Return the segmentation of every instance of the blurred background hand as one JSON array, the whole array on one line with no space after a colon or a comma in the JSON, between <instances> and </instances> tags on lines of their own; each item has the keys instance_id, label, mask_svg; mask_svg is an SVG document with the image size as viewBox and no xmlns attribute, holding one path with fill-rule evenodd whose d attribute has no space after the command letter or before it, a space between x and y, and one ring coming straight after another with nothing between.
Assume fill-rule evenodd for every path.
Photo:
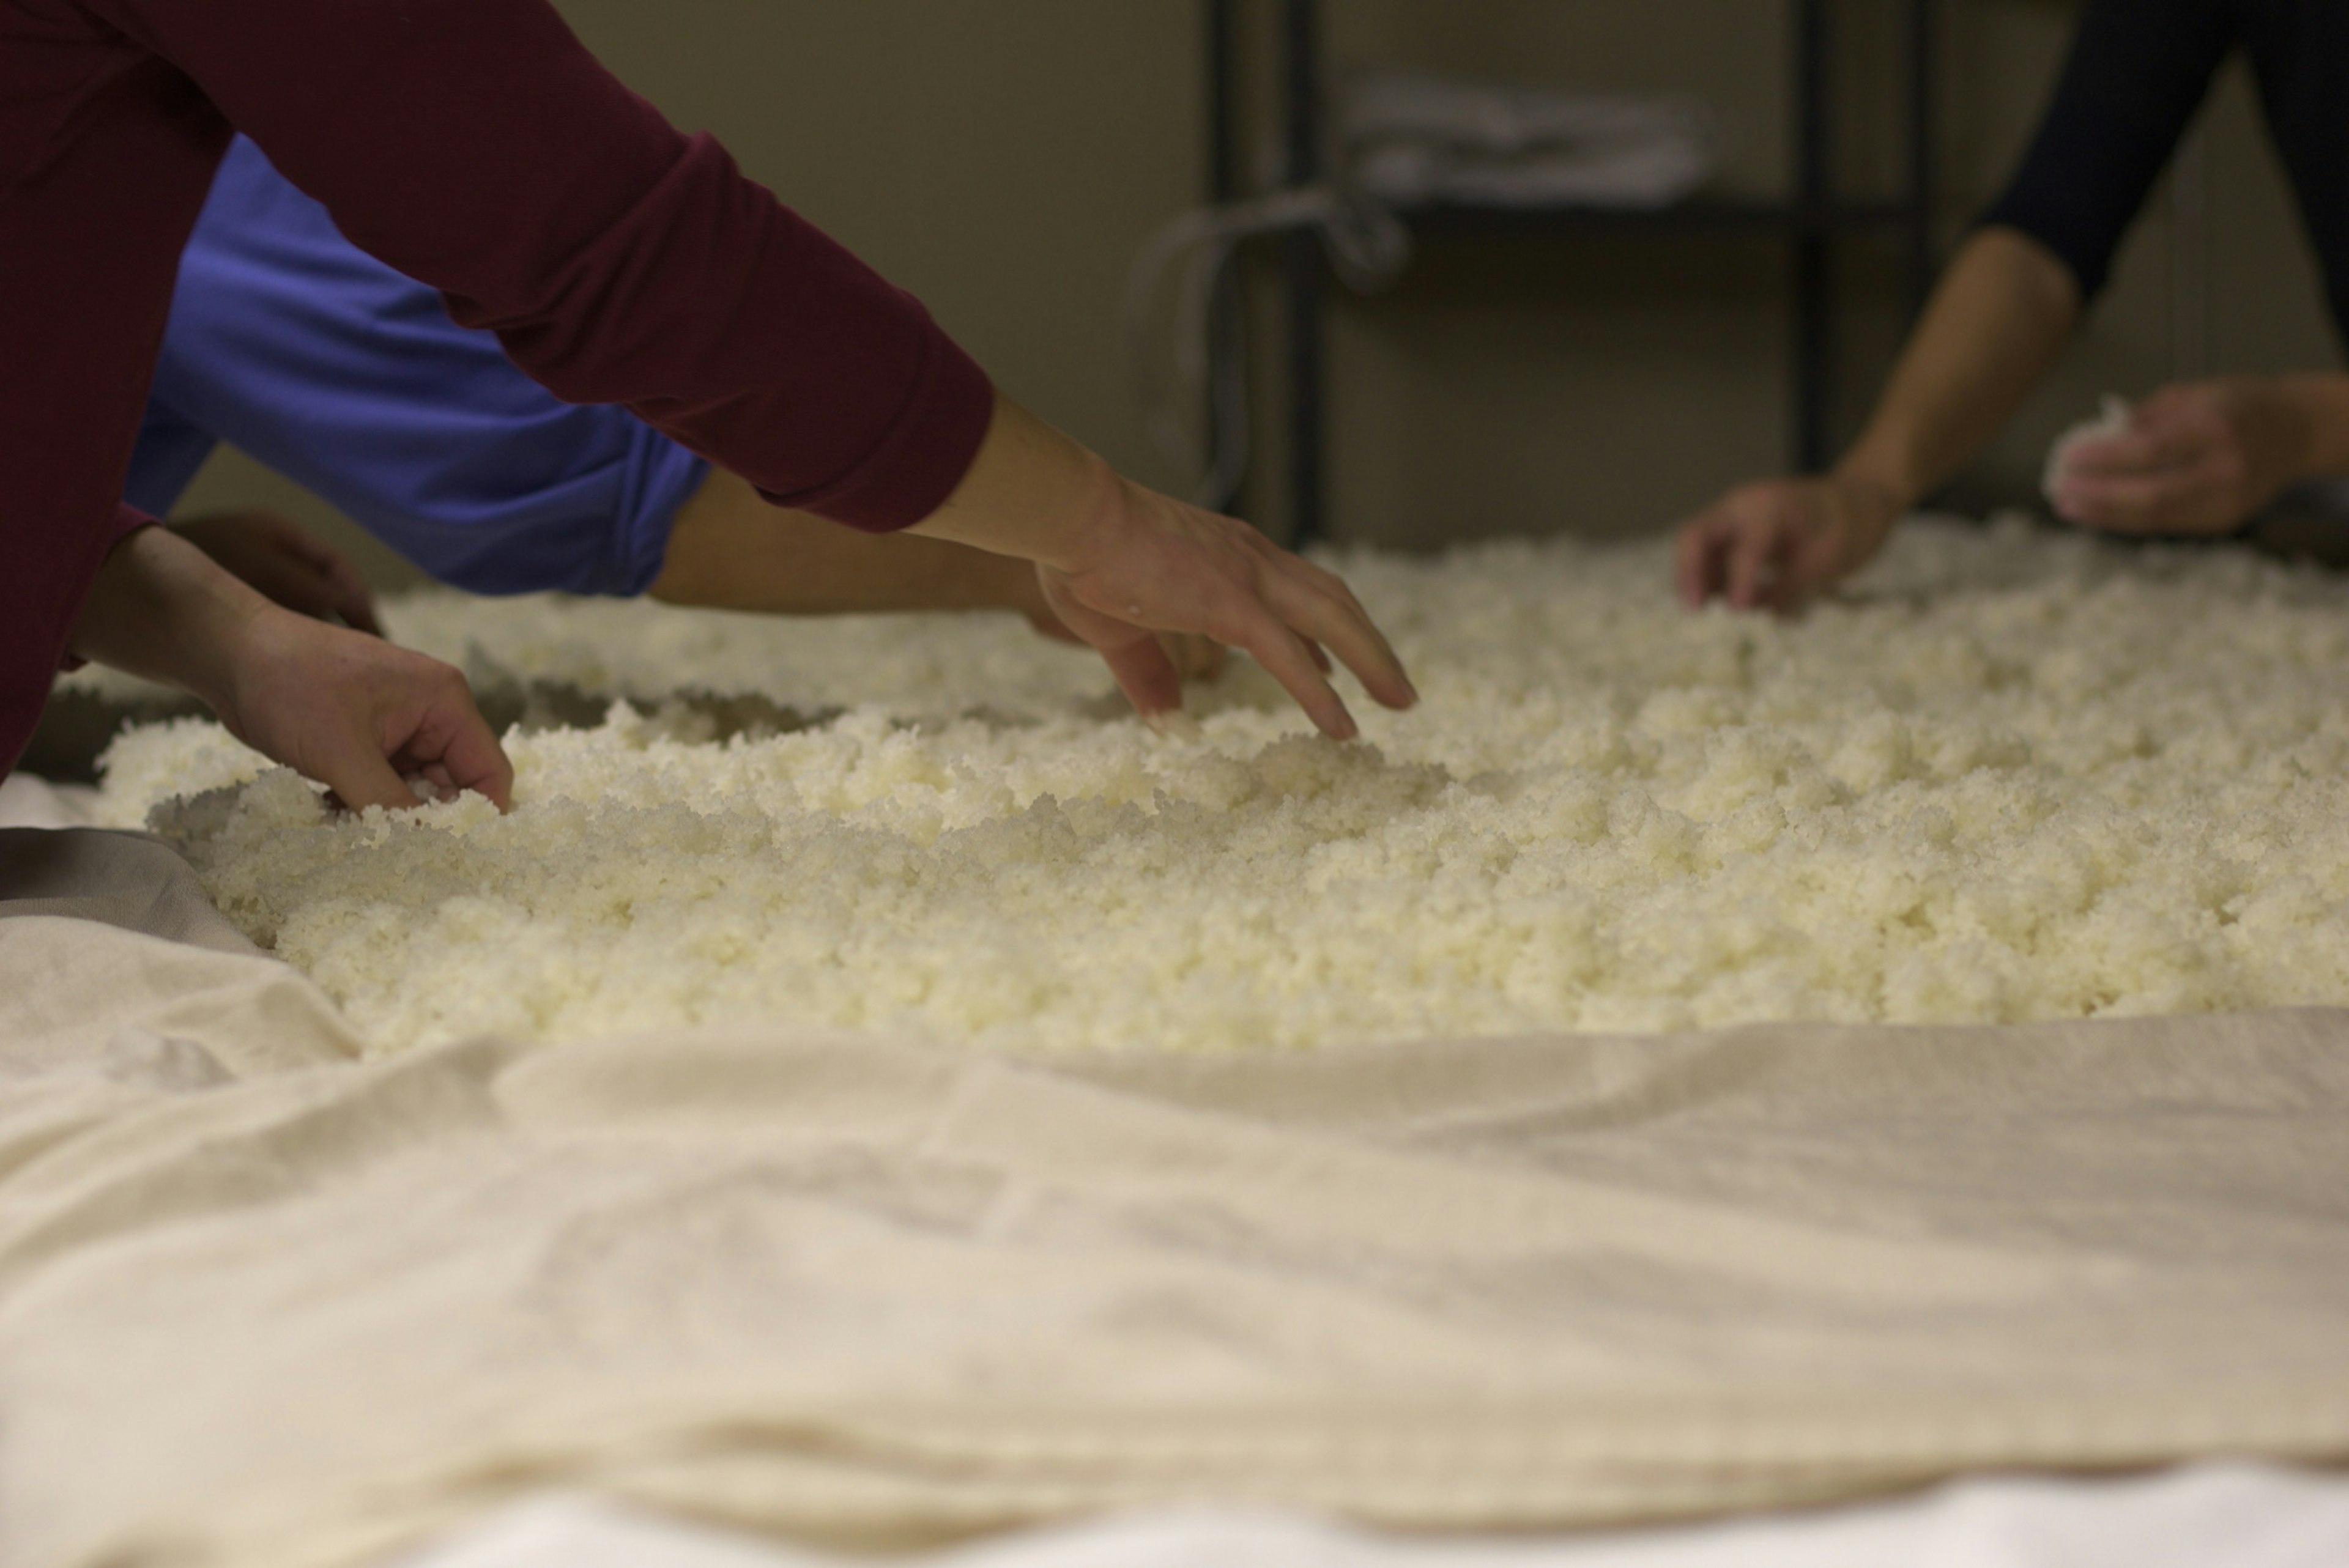
<instances>
[{"instance_id":1,"label":"blurred background hand","mask_svg":"<svg viewBox=\"0 0 2349 1568\"><path fill-rule=\"evenodd\" d=\"M171 524L171 531L195 545L218 564L274 602L298 614L321 620L339 620L347 626L381 636L371 593L357 569L339 552L281 515L258 511L211 515Z\"/></svg>"},{"instance_id":2,"label":"blurred background hand","mask_svg":"<svg viewBox=\"0 0 2349 1568\"><path fill-rule=\"evenodd\" d=\"M1681 528L1677 544L1676 574L1681 598L1692 610L1718 597L1736 610L1765 609L1785 614L1864 565L1882 546L1900 511L1892 495L1848 477L1766 479L1737 487Z\"/></svg>"},{"instance_id":3,"label":"blurred background hand","mask_svg":"<svg viewBox=\"0 0 2349 1568\"><path fill-rule=\"evenodd\" d=\"M2270 504L2284 487L2313 473L2316 418L2297 378L2239 377L2168 386L2137 406L2125 430L2082 438L2067 449L2050 487L2057 514L2075 524L2115 532L2188 535L2225 533L2240 528Z\"/></svg>"}]
</instances>

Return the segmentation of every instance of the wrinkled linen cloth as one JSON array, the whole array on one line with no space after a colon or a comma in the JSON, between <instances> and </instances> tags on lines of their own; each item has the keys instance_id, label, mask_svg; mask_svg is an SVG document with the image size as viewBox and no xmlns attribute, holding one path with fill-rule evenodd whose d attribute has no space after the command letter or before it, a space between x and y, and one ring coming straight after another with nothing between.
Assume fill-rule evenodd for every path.
<instances>
[{"instance_id":1,"label":"wrinkled linen cloth","mask_svg":"<svg viewBox=\"0 0 2349 1568\"><path fill-rule=\"evenodd\" d=\"M45 916L93 922L215 951L251 954L258 950L209 901L193 869L161 841L136 833L86 828L0 827L0 919ZM45 989L28 976L23 1001L37 1004ZM16 1021L0 1006L0 1028Z\"/></svg>"},{"instance_id":2,"label":"wrinkled linen cloth","mask_svg":"<svg viewBox=\"0 0 2349 1568\"><path fill-rule=\"evenodd\" d=\"M1892 1501L1826 1511L1664 1528L1551 1536L1430 1537L1370 1533L1304 1516L1216 1509L1160 1511L1009 1535L891 1562L898 1568L1887 1568L1894 1563L1954 1568L2337 1568L2349 1559L2349 1480L2245 1464L2208 1464L2117 1480L2023 1477L1978 1478ZM388 1568L874 1568L872 1559L842 1556L649 1517L579 1495L552 1495L520 1505Z\"/></svg>"},{"instance_id":3,"label":"wrinkled linen cloth","mask_svg":"<svg viewBox=\"0 0 2349 1568\"><path fill-rule=\"evenodd\" d=\"M96 790L87 786L57 785L29 773L16 772L0 779L0 829L21 828L52 829L92 826L98 797Z\"/></svg>"},{"instance_id":4,"label":"wrinkled linen cloth","mask_svg":"<svg viewBox=\"0 0 2349 1568\"><path fill-rule=\"evenodd\" d=\"M698 1032L535 1047L481 1039L370 1063L323 994L282 965L52 915L0 920L0 1552L11 1568L357 1568L550 1486L833 1549L909 1547L1100 1511L1201 1501L1309 1510L1412 1531L1576 1527L1854 1498L1992 1467L2121 1468L2220 1454L2325 1461L2349 1452L2349 1014L2317 1011L2002 1029L1761 1027L1694 1037L1444 1040L1286 1056L1015 1059L847 1036Z\"/></svg>"}]
</instances>

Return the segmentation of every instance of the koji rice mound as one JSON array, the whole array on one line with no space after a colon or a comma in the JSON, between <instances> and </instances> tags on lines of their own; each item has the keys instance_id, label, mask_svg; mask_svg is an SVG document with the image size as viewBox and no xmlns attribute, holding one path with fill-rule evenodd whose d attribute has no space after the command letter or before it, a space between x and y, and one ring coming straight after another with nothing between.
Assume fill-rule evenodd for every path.
<instances>
[{"instance_id":1,"label":"koji rice mound","mask_svg":"<svg viewBox=\"0 0 2349 1568\"><path fill-rule=\"evenodd\" d=\"M450 658L634 697L597 728L513 734L518 807L504 819L477 799L357 818L328 812L314 789L193 720L129 733L110 757L108 810L173 837L238 924L322 984L385 1050L487 1030L539 1038L746 1020L866 1028L994 1046L1214 1050L1538 1029L1660 1030L1774 1019L1996 1022L2349 1001L2349 584L2229 550L2126 551L2068 536L1919 523L1847 593L1795 623L1680 610L1670 601L1666 546L1508 542L1430 561L1358 553L1338 562L1404 654L1425 701L1400 717L1355 699L1363 744L1319 741L1260 672L1244 665L1194 697L1197 734L1157 738L1123 713L1099 665L1005 616L794 623L555 600L485 606L439 594L392 606L395 631ZM713 739L706 715L655 700L690 686L843 714L799 733Z\"/></svg>"}]
</instances>

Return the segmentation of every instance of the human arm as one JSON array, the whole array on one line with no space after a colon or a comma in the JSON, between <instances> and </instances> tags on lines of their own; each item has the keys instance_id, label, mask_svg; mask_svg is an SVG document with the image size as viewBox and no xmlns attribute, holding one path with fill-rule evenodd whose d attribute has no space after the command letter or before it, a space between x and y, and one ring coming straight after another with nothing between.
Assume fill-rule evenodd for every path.
<instances>
[{"instance_id":1,"label":"human arm","mask_svg":"<svg viewBox=\"0 0 2349 1568\"><path fill-rule=\"evenodd\" d=\"M1244 527L1128 487L1071 441L999 440L1008 422L983 374L913 303L740 176L714 141L685 138L604 72L541 0L84 0L189 74L294 184L323 202L356 244L445 292L457 320L497 332L517 364L566 400L621 402L688 448L745 476L771 500L878 532L925 521L935 536L1050 565L1066 589L1052 608L1104 657L1145 714L1176 706L1178 687L1152 632L1199 632L1248 646L1332 734L1352 727L1291 625L1325 637L1386 702L1410 701L1399 667L1348 594L1340 610L1319 573ZM1101 585L1132 618L1116 625L1082 593ZM1088 483L1029 482L1081 469Z\"/></svg>"},{"instance_id":2,"label":"human arm","mask_svg":"<svg viewBox=\"0 0 2349 1568\"><path fill-rule=\"evenodd\" d=\"M670 524L665 560L647 593L667 603L748 613L805 615L983 610L1011 611L1026 618L1041 635L1078 643L1049 606L1032 563L913 533L874 535L843 528L809 513L772 506L737 476L712 469ZM1210 678L1223 668L1223 648L1207 638L1168 634L1161 639L1185 678Z\"/></svg>"},{"instance_id":3,"label":"human arm","mask_svg":"<svg viewBox=\"0 0 2349 1568\"><path fill-rule=\"evenodd\" d=\"M421 775L444 790L476 789L503 809L511 803L512 769L455 668L357 632L326 624L277 606L168 530L149 527L131 533L110 551L86 600L67 645L75 655L176 686L202 700L241 740L328 787L348 806L409 807L419 803L403 779Z\"/></svg>"},{"instance_id":4,"label":"human arm","mask_svg":"<svg viewBox=\"0 0 2349 1568\"><path fill-rule=\"evenodd\" d=\"M2249 521L2289 485L2309 479L2349 475L2349 375L2312 373L2277 377L2237 377L2167 386L2132 409L2127 429L2083 438L2065 451L2050 496L2060 516L2083 526L2123 533L2205 534L2229 532Z\"/></svg>"},{"instance_id":5,"label":"human arm","mask_svg":"<svg viewBox=\"0 0 2349 1568\"><path fill-rule=\"evenodd\" d=\"M1682 527L1675 562L1682 598L1692 609L1719 595L1735 608L1788 611L1864 565L1879 550L1898 519L1981 449L2013 414L2064 346L2080 313L2081 299L2070 269L2036 241L2014 230L1982 229L1964 244L1940 281L1857 442L1826 475L1764 480L1739 487Z\"/></svg>"},{"instance_id":6,"label":"human arm","mask_svg":"<svg viewBox=\"0 0 2349 1568\"><path fill-rule=\"evenodd\" d=\"M2048 109L2014 175L1943 275L1857 447L1826 476L1768 480L1737 489L1682 528L1677 567L1682 594L1693 606L1717 593L1737 606L1787 610L1872 559L1899 517L1975 453L2021 404L2107 278L2114 254L2235 41L2235 12L2224 0L2088 0Z\"/></svg>"},{"instance_id":7,"label":"human arm","mask_svg":"<svg viewBox=\"0 0 2349 1568\"><path fill-rule=\"evenodd\" d=\"M878 535L845 529L813 514L773 506L740 477L714 469L678 511L669 527L666 555L647 593L664 603L751 613L815 615L934 610L1043 610L1032 569L1020 561L909 533Z\"/></svg>"}]
</instances>

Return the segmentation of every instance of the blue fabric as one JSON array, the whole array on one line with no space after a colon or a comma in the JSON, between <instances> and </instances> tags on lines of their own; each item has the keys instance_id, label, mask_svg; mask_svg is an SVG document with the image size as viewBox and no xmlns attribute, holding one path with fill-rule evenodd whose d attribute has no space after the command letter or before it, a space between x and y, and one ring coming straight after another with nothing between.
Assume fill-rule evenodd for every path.
<instances>
[{"instance_id":1,"label":"blue fabric","mask_svg":"<svg viewBox=\"0 0 2349 1568\"><path fill-rule=\"evenodd\" d=\"M322 207L286 183L252 142L236 139L184 255L169 328L124 500L153 516L166 515L217 442L223 440L324 497L434 578L482 594L551 590L623 595L641 593L659 573L674 514L701 482L708 465L617 407L565 405L514 367L492 335L455 326L434 291L391 270L346 242Z\"/></svg>"}]
</instances>

